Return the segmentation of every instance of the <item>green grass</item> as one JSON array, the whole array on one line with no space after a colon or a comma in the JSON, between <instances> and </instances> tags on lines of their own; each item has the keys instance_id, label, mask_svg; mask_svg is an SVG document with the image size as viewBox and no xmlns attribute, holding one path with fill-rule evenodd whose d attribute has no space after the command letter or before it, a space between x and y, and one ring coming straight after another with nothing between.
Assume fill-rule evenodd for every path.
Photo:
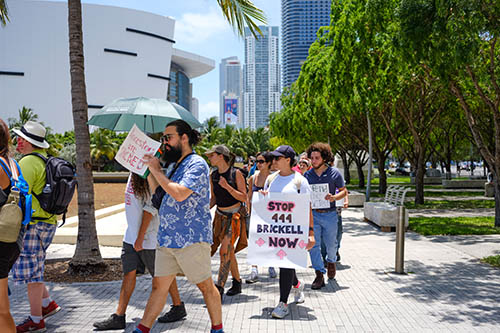
<instances>
[{"instance_id":1,"label":"green grass","mask_svg":"<svg viewBox=\"0 0 500 333\"><path fill-rule=\"evenodd\" d=\"M414 231L426 236L431 235L479 235L500 234L500 228L494 227L494 217L421 217L417 218L409 218L409 228Z\"/></svg>"},{"instance_id":2,"label":"green grass","mask_svg":"<svg viewBox=\"0 0 500 333\"><path fill-rule=\"evenodd\" d=\"M496 256L491 256L481 259L482 262L487 263L493 266L498 267L500 268L500 255L494 255Z\"/></svg>"},{"instance_id":3,"label":"green grass","mask_svg":"<svg viewBox=\"0 0 500 333\"><path fill-rule=\"evenodd\" d=\"M489 208L495 208L495 200L461 200L457 201L447 200L428 200L422 205L417 205L413 202L405 202L405 207L409 209L466 209Z\"/></svg>"},{"instance_id":4,"label":"green grass","mask_svg":"<svg viewBox=\"0 0 500 333\"><path fill-rule=\"evenodd\" d=\"M410 177L408 176L388 176L387 179L387 183L390 184L410 184ZM351 178L350 185L359 185L359 179L355 178ZM378 185L379 183L379 178L373 178L371 184L374 185ZM366 185L367 181L365 178L365 183Z\"/></svg>"},{"instance_id":5,"label":"green grass","mask_svg":"<svg viewBox=\"0 0 500 333\"><path fill-rule=\"evenodd\" d=\"M425 191L424 189L424 197L440 197L444 196L457 197L464 197L483 196L485 191L458 192L435 191ZM371 197L385 197L385 194L380 194L377 192L371 192ZM406 197L415 197L415 193L414 191L411 191L407 192ZM365 189L361 189L351 188L354 190L361 191L365 194Z\"/></svg>"}]
</instances>

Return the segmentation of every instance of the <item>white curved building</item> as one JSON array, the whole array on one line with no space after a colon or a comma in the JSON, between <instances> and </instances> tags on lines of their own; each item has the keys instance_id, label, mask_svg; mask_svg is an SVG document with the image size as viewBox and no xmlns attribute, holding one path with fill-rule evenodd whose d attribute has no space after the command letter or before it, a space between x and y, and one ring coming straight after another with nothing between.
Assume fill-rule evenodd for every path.
<instances>
[{"instance_id":1,"label":"white curved building","mask_svg":"<svg viewBox=\"0 0 500 333\"><path fill-rule=\"evenodd\" d=\"M82 4L86 84L89 115L115 98L142 96L154 98L166 98L170 96L182 105L178 95L179 88L184 95L184 106L190 110L192 101L190 79L205 74L215 67L215 61L191 53L174 49L174 19L146 12L109 6ZM10 22L0 30L0 116L5 120L10 117L17 117L18 110L25 106L33 109L40 119L57 132L73 128L71 108L67 2L27 1L9 1ZM177 91L168 91L171 78L171 67L175 69L175 83L171 86ZM185 79L180 83L176 81L179 76Z\"/></svg>"}]
</instances>

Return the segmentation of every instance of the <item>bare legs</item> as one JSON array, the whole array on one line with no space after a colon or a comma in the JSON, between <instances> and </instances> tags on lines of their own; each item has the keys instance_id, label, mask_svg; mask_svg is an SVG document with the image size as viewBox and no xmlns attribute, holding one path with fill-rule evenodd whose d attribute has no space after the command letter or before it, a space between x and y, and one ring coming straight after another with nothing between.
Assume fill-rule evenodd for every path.
<instances>
[{"instance_id":1,"label":"bare legs","mask_svg":"<svg viewBox=\"0 0 500 333\"><path fill-rule=\"evenodd\" d=\"M8 295L8 278L4 278L0 280L0 326L4 332L11 333L16 332L16 327L13 319L10 313L10 307Z\"/></svg>"}]
</instances>

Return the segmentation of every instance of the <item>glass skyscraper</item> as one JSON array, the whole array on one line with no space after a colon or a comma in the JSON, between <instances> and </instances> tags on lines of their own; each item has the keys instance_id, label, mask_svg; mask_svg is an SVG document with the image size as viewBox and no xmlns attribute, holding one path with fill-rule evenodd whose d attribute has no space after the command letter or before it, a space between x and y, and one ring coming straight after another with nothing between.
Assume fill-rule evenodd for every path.
<instances>
[{"instance_id":1,"label":"glass skyscraper","mask_svg":"<svg viewBox=\"0 0 500 333\"><path fill-rule=\"evenodd\" d=\"M282 82L284 87L289 87L298 78L302 64L306 60L310 46L316 39L318 29L322 26L328 26L330 23L331 0L281 0L282 37L282 62L283 66L282 71L283 75Z\"/></svg>"},{"instance_id":2,"label":"glass skyscraper","mask_svg":"<svg viewBox=\"0 0 500 333\"><path fill-rule=\"evenodd\" d=\"M223 58L219 66L219 85L220 107L220 115L219 120L221 125L227 125L225 124L235 125L239 127L243 126L243 111L242 100L243 80L242 69L240 61L236 56L225 58ZM237 113L231 116L236 119L236 124L231 117L229 120L226 116L228 100L231 100L231 105L234 106L236 102L235 111L233 107L232 111Z\"/></svg>"},{"instance_id":3,"label":"glass skyscraper","mask_svg":"<svg viewBox=\"0 0 500 333\"><path fill-rule=\"evenodd\" d=\"M280 79L279 48L279 27L275 26L259 26L263 34L257 39L253 36L248 28L245 28L245 50L244 79L244 127L253 129L268 126L270 113L279 111L281 106L280 101L281 90Z\"/></svg>"}]
</instances>

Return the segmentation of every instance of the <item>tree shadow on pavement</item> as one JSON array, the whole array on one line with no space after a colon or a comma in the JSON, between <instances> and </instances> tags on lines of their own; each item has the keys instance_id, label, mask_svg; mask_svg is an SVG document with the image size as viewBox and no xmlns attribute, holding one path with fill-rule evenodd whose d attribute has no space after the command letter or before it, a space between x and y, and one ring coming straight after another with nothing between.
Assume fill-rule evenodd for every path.
<instances>
[{"instance_id":1,"label":"tree shadow on pavement","mask_svg":"<svg viewBox=\"0 0 500 333\"><path fill-rule=\"evenodd\" d=\"M262 313L259 315L254 315L248 318L250 319L267 319L285 321L312 321L317 320L317 317L309 313L313 311L311 308L296 304L297 303L291 303L287 306L289 306L290 314L284 318L280 319L273 318L271 314L274 308L270 307L266 307L262 309Z\"/></svg>"},{"instance_id":2,"label":"tree shadow on pavement","mask_svg":"<svg viewBox=\"0 0 500 333\"><path fill-rule=\"evenodd\" d=\"M433 315L448 323L458 323L468 320L477 325L484 323L498 323L500 319L500 270L483 264L479 264L472 259L464 262L442 263L437 266L429 265L417 260L408 260L406 264L406 271L412 273L407 275L398 275L377 273L382 280L396 286L393 291L406 298L412 299L421 303L442 303L454 306L454 310L447 309Z\"/></svg>"}]
</instances>

